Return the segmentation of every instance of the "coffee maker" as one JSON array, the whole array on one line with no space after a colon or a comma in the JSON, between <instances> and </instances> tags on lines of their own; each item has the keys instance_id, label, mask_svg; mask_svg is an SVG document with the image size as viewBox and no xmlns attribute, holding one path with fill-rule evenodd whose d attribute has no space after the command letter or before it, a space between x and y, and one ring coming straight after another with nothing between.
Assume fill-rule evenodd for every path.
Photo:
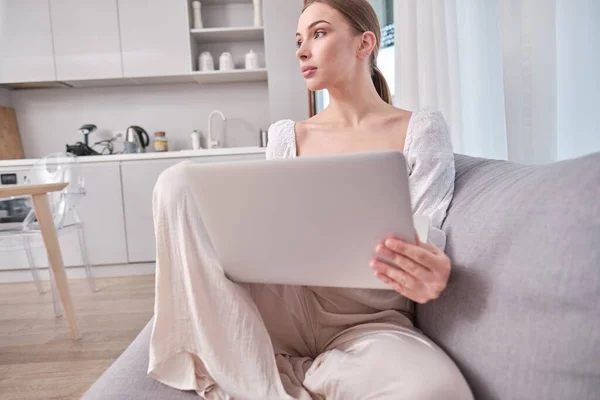
<instances>
[{"instance_id":1,"label":"coffee maker","mask_svg":"<svg viewBox=\"0 0 600 400\"><path fill-rule=\"evenodd\" d=\"M89 147L89 135L97 129L96 125L92 124L86 124L78 129L78 133L82 134L84 137L84 142L78 142L74 145L66 144L66 152L71 153L77 156L95 155L99 155L101 154Z\"/></svg>"}]
</instances>

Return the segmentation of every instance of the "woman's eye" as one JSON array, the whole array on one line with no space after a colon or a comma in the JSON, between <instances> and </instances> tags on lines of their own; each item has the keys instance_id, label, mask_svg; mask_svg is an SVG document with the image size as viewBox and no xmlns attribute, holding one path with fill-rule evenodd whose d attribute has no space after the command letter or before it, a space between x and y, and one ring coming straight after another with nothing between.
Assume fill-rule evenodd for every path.
<instances>
[{"instance_id":1,"label":"woman's eye","mask_svg":"<svg viewBox=\"0 0 600 400\"><path fill-rule=\"evenodd\" d=\"M315 31L314 37L315 39L320 37L326 34L326 32L321 30L316 32ZM302 44L302 41L297 41L296 44L296 48L300 48Z\"/></svg>"}]
</instances>

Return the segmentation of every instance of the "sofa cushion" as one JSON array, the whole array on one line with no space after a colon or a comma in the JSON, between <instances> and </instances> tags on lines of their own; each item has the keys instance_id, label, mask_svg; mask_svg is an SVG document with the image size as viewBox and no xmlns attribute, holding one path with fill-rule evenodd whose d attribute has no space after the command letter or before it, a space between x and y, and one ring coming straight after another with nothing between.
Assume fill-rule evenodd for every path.
<instances>
[{"instance_id":1,"label":"sofa cushion","mask_svg":"<svg viewBox=\"0 0 600 400\"><path fill-rule=\"evenodd\" d=\"M480 159L457 155L455 194L443 227L448 237L446 250L453 262L453 272L448 286L439 299L417 308L417 323L424 332L448 352L464 373L478 400L499 399L597 399L600 392L600 153L576 159L540 166L524 166L502 161Z\"/></svg>"},{"instance_id":2,"label":"sofa cushion","mask_svg":"<svg viewBox=\"0 0 600 400\"><path fill-rule=\"evenodd\" d=\"M149 345L152 328L152 321L150 321L128 348L123 353L83 396L81 400L130 400L134 399L155 400L187 400L200 398L195 392L177 390L162 384L154 380L147 375L149 356Z\"/></svg>"}]
</instances>

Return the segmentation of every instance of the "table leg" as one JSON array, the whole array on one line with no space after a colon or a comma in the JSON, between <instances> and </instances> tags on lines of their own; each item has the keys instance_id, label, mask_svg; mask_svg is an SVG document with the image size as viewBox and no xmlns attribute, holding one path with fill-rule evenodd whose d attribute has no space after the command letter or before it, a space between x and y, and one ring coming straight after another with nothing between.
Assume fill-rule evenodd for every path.
<instances>
[{"instance_id":1,"label":"table leg","mask_svg":"<svg viewBox=\"0 0 600 400\"><path fill-rule=\"evenodd\" d=\"M71 332L72 338L76 340L81 338L76 318L73 307L60 247L57 234L46 194L37 194L32 196L35 213L38 221L47 253L50 266L52 270L59 295Z\"/></svg>"}]
</instances>

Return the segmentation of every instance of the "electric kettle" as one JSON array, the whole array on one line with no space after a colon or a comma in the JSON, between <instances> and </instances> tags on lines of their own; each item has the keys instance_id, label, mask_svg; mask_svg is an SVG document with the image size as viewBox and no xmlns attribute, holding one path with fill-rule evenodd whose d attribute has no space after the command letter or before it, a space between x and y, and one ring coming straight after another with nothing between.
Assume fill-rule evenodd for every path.
<instances>
[{"instance_id":1,"label":"electric kettle","mask_svg":"<svg viewBox=\"0 0 600 400\"><path fill-rule=\"evenodd\" d=\"M143 153L150 143L150 139L146 131L142 128L138 126L131 126L126 129L124 152L127 153Z\"/></svg>"}]
</instances>

